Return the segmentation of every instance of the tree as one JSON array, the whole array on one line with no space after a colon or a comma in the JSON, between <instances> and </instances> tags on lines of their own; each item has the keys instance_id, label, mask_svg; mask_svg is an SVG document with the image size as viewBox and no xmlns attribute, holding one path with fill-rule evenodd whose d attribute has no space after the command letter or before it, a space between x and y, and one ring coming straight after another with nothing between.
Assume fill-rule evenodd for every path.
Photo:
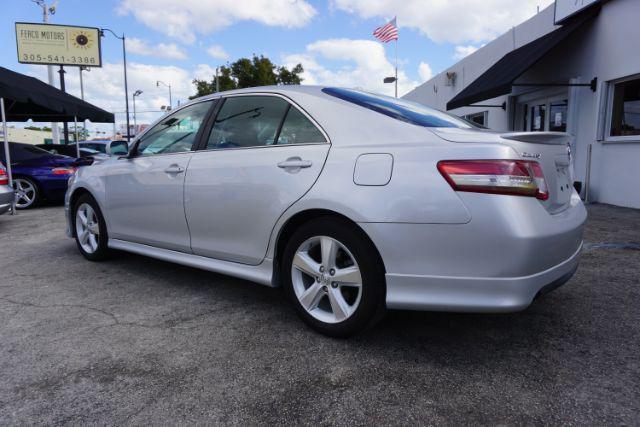
<instances>
[{"instance_id":1,"label":"tree","mask_svg":"<svg viewBox=\"0 0 640 427\"><path fill-rule=\"evenodd\" d=\"M254 55L251 59L247 58L241 58L234 62L225 66L219 67L218 82L220 91L259 86L270 85L277 85L300 84L303 80L300 76L304 70L301 64L298 64L290 70L283 66L277 66L270 59L263 56ZM196 94L189 99L192 99L216 92L216 77L212 76L212 81L194 79L193 82L196 87Z\"/></svg>"}]
</instances>

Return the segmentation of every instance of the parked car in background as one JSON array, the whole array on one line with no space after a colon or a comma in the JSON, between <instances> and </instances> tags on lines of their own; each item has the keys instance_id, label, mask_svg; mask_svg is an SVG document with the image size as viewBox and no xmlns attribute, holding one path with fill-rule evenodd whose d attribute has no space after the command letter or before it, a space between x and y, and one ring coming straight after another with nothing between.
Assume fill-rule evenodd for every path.
<instances>
[{"instance_id":1,"label":"parked car in background","mask_svg":"<svg viewBox=\"0 0 640 427\"><path fill-rule=\"evenodd\" d=\"M4 164L0 163L0 215L5 213L9 211L12 203L15 197L14 191L10 188L7 173Z\"/></svg>"},{"instance_id":2,"label":"parked car in background","mask_svg":"<svg viewBox=\"0 0 640 427\"><path fill-rule=\"evenodd\" d=\"M56 154L63 155L70 157L77 158L77 151L76 144L37 144L36 146L52 154ZM105 159L109 157L109 156L94 149L89 148L81 146L80 149L80 157L93 157L97 159Z\"/></svg>"},{"instance_id":3,"label":"parked car in background","mask_svg":"<svg viewBox=\"0 0 640 427\"><path fill-rule=\"evenodd\" d=\"M52 154L33 145L27 144L10 142L9 145L17 209L27 209L35 206L44 200L56 201L63 200L69 178L76 171L72 164L75 159L66 156ZM0 161L6 165L6 156L3 145L0 145Z\"/></svg>"},{"instance_id":4,"label":"parked car in background","mask_svg":"<svg viewBox=\"0 0 640 427\"><path fill-rule=\"evenodd\" d=\"M467 312L507 312L525 309L533 299L565 283L574 274L580 258L586 210L571 184L567 144L571 136L564 133L499 133L482 130L454 116L412 102L355 90L294 85L254 88L220 93L195 100L168 114L136 138L129 154L78 170L71 180L65 203L69 235L75 237L79 251L89 260L103 259L112 248L232 275L272 286L282 285L301 318L319 332L334 336L350 336L380 320L385 308Z\"/></svg>"},{"instance_id":5,"label":"parked car in background","mask_svg":"<svg viewBox=\"0 0 640 427\"><path fill-rule=\"evenodd\" d=\"M110 156L119 155L126 155L128 152L128 145L127 141L121 140L93 140L89 141L80 141L80 147L95 150L99 152Z\"/></svg>"}]
</instances>

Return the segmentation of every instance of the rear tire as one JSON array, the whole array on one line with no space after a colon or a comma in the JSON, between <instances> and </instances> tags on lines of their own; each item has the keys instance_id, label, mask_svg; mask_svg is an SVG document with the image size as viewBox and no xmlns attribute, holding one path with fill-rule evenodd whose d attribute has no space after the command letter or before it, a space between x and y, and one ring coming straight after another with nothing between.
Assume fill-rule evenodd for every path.
<instances>
[{"instance_id":1,"label":"rear tire","mask_svg":"<svg viewBox=\"0 0 640 427\"><path fill-rule=\"evenodd\" d=\"M106 259L110 255L110 251L107 245L108 241L108 237L106 223L99 207L94 198L87 194L80 196L73 206L72 217L72 227L77 246L82 255L87 259L91 261L98 261Z\"/></svg>"},{"instance_id":2,"label":"rear tire","mask_svg":"<svg viewBox=\"0 0 640 427\"><path fill-rule=\"evenodd\" d=\"M284 250L280 273L282 278L285 292L303 321L315 330L328 336L344 338L355 335L372 326L381 319L385 311L386 286L383 266L375 249L371 243L361 231L346 221L335 218L326 217L313 220L302 225L291 237Z\"/></svg>"}]
</instances>

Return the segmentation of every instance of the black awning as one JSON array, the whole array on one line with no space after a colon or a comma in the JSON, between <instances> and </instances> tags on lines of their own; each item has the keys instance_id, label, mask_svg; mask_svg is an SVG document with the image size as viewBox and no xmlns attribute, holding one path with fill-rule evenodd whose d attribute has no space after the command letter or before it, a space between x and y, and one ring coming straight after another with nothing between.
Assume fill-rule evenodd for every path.
<instances>
[{"instance_id":1,"label":"black awning","mask_svg":"<svg viewBox=\"0 0 640 427\"><path fill-rule=\"evenodd\" d=\"M556 46L585 22L595 14L589 13L578 16L570 22L538 39L508 53L448 102L446 106L447 110L454 109L510 93L514 81L534 65L548 52Z\"/></svg>"},{"instance_id":2,"label":"black awning","mask_svg":"<svg viewBox=\"0 0 640 427\"><path fill-rule=\"evenodd\" d=\"M75 116L78 121L89 120L93 122L108 123L114 123L114 115L108 112L32 77L28 76L0 67L0 97L4 98L5 104L7 121L26 121L30 119L41 122L73 122Z\"/></svg>"}]
</instances>

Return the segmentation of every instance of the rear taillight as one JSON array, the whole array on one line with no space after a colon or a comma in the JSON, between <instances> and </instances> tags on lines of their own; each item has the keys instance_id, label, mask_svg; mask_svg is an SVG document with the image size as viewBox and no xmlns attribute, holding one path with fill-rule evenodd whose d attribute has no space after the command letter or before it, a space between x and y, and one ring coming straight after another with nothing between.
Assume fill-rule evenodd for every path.
<instances>
[{"instance_id":1,"label":"rear taillight","mask_svg":"<svg viewBox=\"0 0 640 427\"><path fill-rule=\"evenodd\" d=\"M75 168L65 167L59 167L61 168L56 168L52 169L52 173L55 175L71 175L75 173Z\"/></svg>"},{"instance_id":2,"label":"rear taillight","mask_svg":"<svg viewBox=\"0 0 640 427\"><path fill-rule=\"evenodd\" d=\"M452 187L456 191L474 192L526 196L535 197L541 200L547 200L549 196L547 187L542 170L538 162L517 160L453 160L449 161L440 161L437 166L439 171Z\"/></svg>"},{"instance_id":3,"label":"rear taillight","mask_svg":"<svg viewBox=\"0 0 640 427\"><path fill-rule=\"evenodd\" d=\"M0 168L0 185L8 185L8 177L6 172L4 168Z\"/></svg>"}]
</instances>

